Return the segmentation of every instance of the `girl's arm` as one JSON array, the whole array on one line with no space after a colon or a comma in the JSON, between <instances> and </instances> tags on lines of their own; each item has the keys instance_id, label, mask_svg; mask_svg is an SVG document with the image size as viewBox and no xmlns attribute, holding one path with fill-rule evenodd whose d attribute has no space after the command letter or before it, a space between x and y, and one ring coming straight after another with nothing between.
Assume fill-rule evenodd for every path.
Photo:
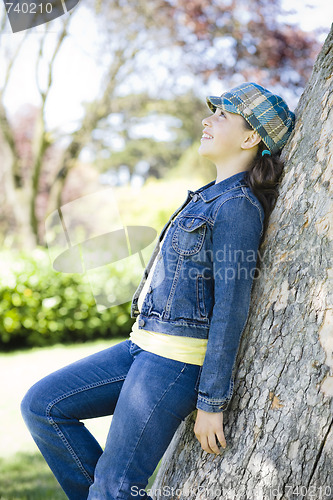
<instances>
[{"instance_id":1,"label":"girl's arm","mask_svg":"<svg viewBox=\"0 0 333 500\"><path fill-rule=\"evenodd\" d=\"M257 253L262 233L263 218L259 207L246 197L241 196L229 200L219 207L212 234L214 270L214 304L209 334L206 354L201 373L198 395L197 406L198 412L195 432L204 449L209 449L216 452L216 435L222 446L225 442L222 425L223 421L222 412L226 409L231 399L233 390L233 380L232 373L242 333L247 319L250 301L251 290L257 257Z\"/></svg>"}]
</instances>

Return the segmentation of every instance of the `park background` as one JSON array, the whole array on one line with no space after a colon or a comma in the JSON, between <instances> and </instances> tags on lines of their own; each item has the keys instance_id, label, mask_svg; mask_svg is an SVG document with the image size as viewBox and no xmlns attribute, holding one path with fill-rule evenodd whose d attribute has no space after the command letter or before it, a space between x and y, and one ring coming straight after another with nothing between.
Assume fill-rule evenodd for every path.
<instances>
[{"instance_id":1,"label":"park background","mask_svg":"<svg viewBox=\"0 0 333 500\"><path fill-rule=\"evenodd\" d=\"M19 408L21 398L32 383L53 370L128 337L131 325L129 301L143 269L136 255L119 261L117 267L105 265L91 272L65 272L54 270L54 258L65 249L59 229L51 215L67 207L80 209L70 221L69 234L77 244L111 229L115 217L117 224L152 227L158 233L174 210L184 201L188 189L195 189L214 179L215 168L197 155L202 128L201 121L207 114L205 95L216 95L244 81L255 81L281 94L293 110L310 75L314 61L329 30L333 16L332 7L319 3L219 0L209 2L204 0L142 0L133 5L125 0L111 5L96 1L81 2L71 13L40 27L13 34L3 11L0 44L0 204L0 370L1 374L0 495L1 500L65 498L41 457L22 421ZM86 423L103 445L111 418L103 418ZM101 307L101 289L115 306ZM88 202L97 194L102 202L99 210ZM115 291L121 287L128 300L121 302ZM145 261L154 242L149 242L144 255Z\"/></svg>"}]
</instances>

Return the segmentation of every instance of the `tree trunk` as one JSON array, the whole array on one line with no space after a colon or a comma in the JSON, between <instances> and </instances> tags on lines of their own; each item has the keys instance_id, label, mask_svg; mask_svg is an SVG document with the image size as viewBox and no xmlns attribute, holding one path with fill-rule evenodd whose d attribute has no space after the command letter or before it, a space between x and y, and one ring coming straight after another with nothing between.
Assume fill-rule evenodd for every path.
<instances>
[{"instance_id":1,"label":"tree trunk","mask_svg":"<svg viewBox=\"0 0 333 500\"><path fill-rule=\"evenodd\" d=\"M277 203L271 215L268 231L259 252L260 274L254 283L250 314L240 345L235 366L235 383L233 399L224 415L224 425L227 447L219 457L203 452L193 433L195 411L180 426L164 457L152 490L153 499L185 499L264 500L301 498L316 500L333 499L333 334L332 289L330 285L333 231L332 214L332 190L330 182L332 176L333 84L333 31L332 29L314 66L312 75L296 109L296 129L284 152L286 163Z\"/></svg>"},{"instance_id":2,"label":"tree trunk","mask_svg":"<svg viewBox=\"0 0 333 500\"><path fill-rule=\"evenodd\" d=\"M31 228L29 216L29 211L25 208L29 205L30 193L29 186L25 185L19 174L19 162L18 157L13 155L13 152L6 141L3 138L2 130L0 130L0 151L1 173L1 181L4 187L4 198L3 203L10 206L13 218L15 222L15 233L13 228L8 228L5 238L6 246L16 248L23 248L26 250L32 250L36 245L36 240Z\"/></svg>"}]
</instances>

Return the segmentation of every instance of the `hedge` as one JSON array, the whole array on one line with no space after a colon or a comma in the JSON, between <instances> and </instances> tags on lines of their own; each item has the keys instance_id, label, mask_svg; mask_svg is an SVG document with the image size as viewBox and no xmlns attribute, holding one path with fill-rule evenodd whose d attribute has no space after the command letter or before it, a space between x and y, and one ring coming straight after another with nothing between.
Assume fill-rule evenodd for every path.
<instances>
[{"instance_id":1,"label":"hedge","mask_svg":"<svg viewBox=\"0 0 333 500\"><path fill-rule=\"evenodd\" d=\"M106 308L102 311L98 311L92 290L86 276L82 274L67 274L54 271L46 249L39 247L29 254L24 252L4 251L0 253L0 347L1 351L34 346L47 346L57 343L71 343L82 342L95 339L128 336L134 320L130 318L130 302ZM105 266L104 273L107 286L111 289L120 285L125 287L134 286L129 282L128 271L124 266L117 276L109 276ZM100 285L105 287L105 283Z\"/></svg>"}]
</instances>

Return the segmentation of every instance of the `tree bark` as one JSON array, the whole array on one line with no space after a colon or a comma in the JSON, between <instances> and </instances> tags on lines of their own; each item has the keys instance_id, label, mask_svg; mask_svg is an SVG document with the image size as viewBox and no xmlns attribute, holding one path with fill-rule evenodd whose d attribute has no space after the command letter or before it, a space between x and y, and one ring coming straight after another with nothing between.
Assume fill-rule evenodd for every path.
<instances>
[{"instance_id":1,"label":"tree bark","mask_svg":"<svg viewBox=\"0 0 333 500\"><path fill-rule=\"evenodd\" d=\"M235 365L235 383L233 399L224 414L224 430L228 446L219 457L203 452L193 433L195 411L180 426L163 458L152 492L153 499L199 499L262 500L299 498L320 500L333 498L333 334L332 289L330 285L333 230L332 186L330 182L332 177L333 83L333 33L332 29L315 63L312 75L296 109L296 128L283 153L286 162L278 199L271 216L266 236L259 251L259 277L254 282L250 313L241 341Z\"/></svg>"}]
</instances>

